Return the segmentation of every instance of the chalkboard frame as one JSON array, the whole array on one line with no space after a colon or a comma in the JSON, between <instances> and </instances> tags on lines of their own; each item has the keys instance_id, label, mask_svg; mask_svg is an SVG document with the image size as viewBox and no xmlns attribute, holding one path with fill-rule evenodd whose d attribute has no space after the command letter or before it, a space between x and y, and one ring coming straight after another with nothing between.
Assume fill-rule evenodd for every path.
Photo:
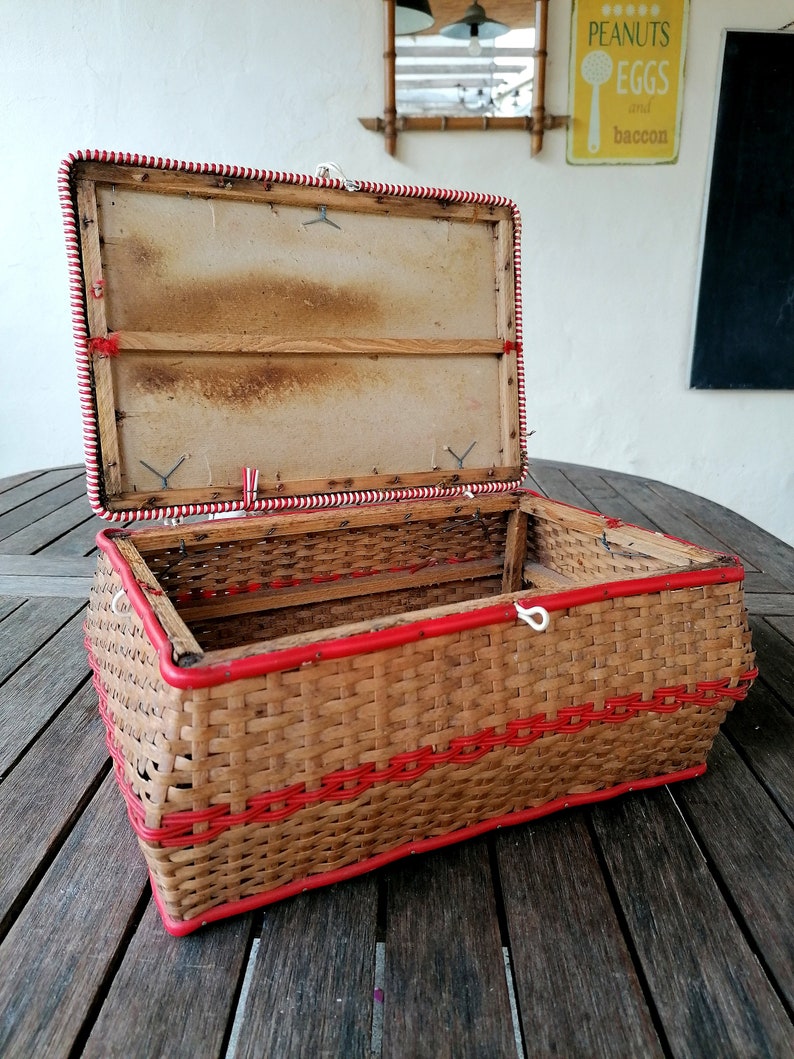
<instances>
[{"instance_id":1,"label":"chalkboard frame","mask_svg":"<svg viewBox=\"0 0 794 1059\"><path fill-rule=\"evenodd\" d=\"M723 33L723 57L718 106L714 127L697 294L690 387L697 389L794 389L794 93L794 33L730 30Z\"/></svg>"}]
</instances>

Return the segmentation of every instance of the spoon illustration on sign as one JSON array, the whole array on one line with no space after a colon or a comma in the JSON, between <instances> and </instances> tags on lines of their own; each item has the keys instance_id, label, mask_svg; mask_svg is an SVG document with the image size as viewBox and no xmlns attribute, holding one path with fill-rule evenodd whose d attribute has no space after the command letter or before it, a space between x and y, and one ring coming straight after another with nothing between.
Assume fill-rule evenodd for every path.
<instances>
[{"instance_id":1,"label":"spoon illustration on sign","mask_svg":"<svg viewBox=\"0 0 794 1059\"><path fill-rule=\"evenodd\" d=\"M603 50L595 50L588 53L584 58L581 65L581 74L584 81L591 86L592 92L588 138L588 150L594 154L600 150L600 101L599 94L600 86L608 81L611 76L613 68L612 58Z\"/></svg>"}]
</instances>

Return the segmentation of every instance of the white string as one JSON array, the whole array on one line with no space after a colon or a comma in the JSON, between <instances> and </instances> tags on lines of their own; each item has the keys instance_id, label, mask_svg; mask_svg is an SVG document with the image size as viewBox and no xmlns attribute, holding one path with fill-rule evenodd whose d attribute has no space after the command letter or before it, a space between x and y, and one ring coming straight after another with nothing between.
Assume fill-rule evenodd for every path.
<instances>
[{"instance_id":1,"label":"white string","mask_svg":"<svg viewBox=\"0 0 794 1059\"><path fill-rule=\"evenodd\" d=\"M348 179L340 166L333 162L318 164L315 171L315 176L319 178L328 178L331 174L331 170L335 170L343 182L347 191L355 191L360 190L361 184L357 181Z\"/></svg>"}]
</instances>

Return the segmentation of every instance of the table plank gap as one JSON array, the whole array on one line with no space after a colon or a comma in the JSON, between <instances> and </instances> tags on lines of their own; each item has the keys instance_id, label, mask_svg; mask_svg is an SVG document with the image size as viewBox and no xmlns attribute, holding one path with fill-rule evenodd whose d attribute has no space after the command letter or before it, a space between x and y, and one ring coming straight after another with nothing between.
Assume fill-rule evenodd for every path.
<instances>
[{"instance_id":1,"label":"table plank gap","mask_svg":"<svg viewBox=\"0 0 794 1059\"><path fill-rule=\"evenodd\" d=\"M96 537L99 531L108 527L108 522L93 513L90 517L48 544L36 553L38 557L68 558L90 557L96 551Z\"/></svg>"},{"instance_id":2,"label":"table plank gap","mask_svg":"<svg viewBox=\"0 0 794 1059\"><path fill-rule=\"evenodd\" d=\"M27 599L23 606L16 611L14 622L3 628L3 635L0 639L0 685L20 669L82 609L84 603L79 604L73 599L61 597Z\"/></svg>"},{"instance_id":3,"label":"table plank gap","mask_svg":"<svg viewBox=\"0 0 794 1059\"><path fill-rule=\"evenodd\" d=\"M586 496L570 482L563 472L556 465L552 465L544 461L533 461L531 468L532 479L537 483L544 494L549 497L577 507L592 510L592 505Z\"/></svg>"},{"instance_id":4,"label":"table plank gap","mask_svg":"<svg viewBox=\"0 0 794 1059\"><path fill-rule=\"evenodd\" d=\"M590 468L573 465L564 465L562 469L565 475L588 499L590 506L607 515L619 518L628 523L648 528L655 531L661 530L663 523L648 508L652 506L647 503L647 499L642 488L632 492L625 489L623 480L619 477L607 478L605 473ZM685 534L675 534L685 539Z\"/></svg>"},{"instance_id":5,"label":"table plank gap","mask_svg":"<svg viewBox=\"0 0 794 1059\"><path fill-rule=\"evenodd\" d=\"M794 934L784 926L794 922L794 830L723 735L718 734L709 757L709 773L697 781L672 787L671 792L707 858L712 875L718 880L723 897L741 926L763 968L775 986L791 1017L794 1010Z\"/></svg>"},{"instance_id":6,"label":"table plank gap","mask_svg":"<svg viewBox=\"0 0 794 1059\"><path fill-rule=\"evenodd\" d=\"M82 474L75 478L72 478L47 492L30 500L0 516L0 540L6 539L18 532L26 530L48 516L59 511L63 507L75 502L82 502L86 516L91 511L85 491L85 480Z\"/></svg>"},{"instance_id":7,"label":"table plank gap","mask_svg":"<svg viewBox=\"0 0 794 1059\"><path fill-rule=\"evenodd\" d=\"M126 1059L130 1056L221 1056L245 969L256 916L249 914L218 924L212 930L178 939L166 934L154 902L150 900L121 957L111 983L98 1008L80 1056L84 1059Z\"/></svg>"},{"instance_id":8,"label":"table plank gap","mask_svg":"<svg viewBox=\"0 0 794 1059\"><path fill-rule=\"evenodd\" d=\"M730 535L720 531L719 527L712 524L709 528L705 527L670 500L661 497L654 486L659 485L651 479L637 478L632 476L604 472L606 481L612 485L634 504L664 532L719 552L733 552L730 543ZM754 568L752 563L745 561L745 565Z\"/></svg>"},{"instance_id":9,"label":"table plank gap","mask_svg":"<svg viewBox=\"0 0 794 1059\"><path fill-rule=\"evenodd\" d=\"M770 616L769 623L779 634L787 639L792 644L794 644L794 618L790 615Z\"/></svg>"},{"instance_id":10,"label":"table plank gap","mask_svg":"<svg viewBox=\"0 0 794 1059\"><path fill-rule=\"evenodd\" d=\"M752 618L750 622L758 669L766 682L779 696L789 709L794 708L794 651L790 640L780 629L781 619Z\"/></svg>"},{"instance_id":11,"label":"table plank gap","mask_svg":"<svg viewBox=\"0 0 794 1059\"><path fill-rule=\"evenodd\" d=\"M79 496L28 525L5 537L0 546L5 554L25 554L30 555L43 551L90 518L90 511L87 498Z\"/></svg>"},{"instance_id":12,"label":"table plank gap","mask_svg":"<svg viewBox=\"0 0 794 1059\"><path fill-rule=\"evenodd\" d=\"M788 820L794 827L794 756L791 751L794 741L794 716L763 680L757 680L744 703L738 703L728 715L723 731L741 757Z\"/></svg>"},{"instance_id":13,"label":"table plank gap","mask_svg":"<svg viewBox=\"0 0 794 1059\"><path fill-rule=\"evenodd\" d=\"M82 608L41 647L39 651L9 678L0 688L0 776L6 773L14 762L37 737L75 692L88 678L89 673L83 641L83 617Z\"/></svg>"},{"instance_id":14,"label":"table plank gap","mask_svg":"<svg viewBox=\"0 0 794 1059\"><path fill-rule=\"evenodd\" d=\"M731 541L732 550L742 556L744 561L776 578L790 590L794 589L794 565L791 558L791 548L783 541L775 537L743 516L711 501L688 492L663 483L649 481L648 485L666 501L681 509L705 529L721 539Z\"/></svg>"},{"instance_id":15,"label":"table plank gap","mask_svg":"<svg viewBox=\"0 0 794 1059\"><path fill-rule=\"evenodd\" d=\"M21 485L29 482L40 476L46 472L40 471L31 471L27 472L23 472L0 478L0 494L4 493Z\"/></svg>"},{"instance_id":16,"label":"table plank gap","mask_svg":"<svg viewBox=\"0 0 794 1059\"><path fill-rule=\"evenodd\" d=\"M98 995L104 990L141 912L142 899L148 890L147 877L134 834L127 825L122 801L112 775L107 776L0 945L0 962L5 970L0 980L0 1008L6 1015L0 1023L0 1051L6 1058L39 1055L67 1055L78 1041Z\"/></svg>"},{"instance_id":17,"label":"table plank gap","mask_svg":"<svg viewBox=\"0 0 794 1059\"><path fill-rule=\"evenodd\" d=\"M403 1059L407 1042L412 1043L414 1057L433 1059L515 1055L515 1040L486 841L479 839L437 854L415 857L389 870L384 999L383 1059Z\"/></svg>"},{"instance_id":18,"label":"table plank gap","mask_svg":"<svg viewBox=\"0 0 794 1059\"><path fill-rule=\"evenodd\" d=\"M349 883L325 889L322 893L313 891L265 909L261 936L247 994L243 1020L236 1043L234 1059L265 1056L368 1056L371 1038L378 895L376 876L368 875Z\"/></svg>"},{"instance_id":19,"label":"table plank gap","mask_svg":"<svg viewBox=\"0 0 794 1059\"><path fill-rule=\"evenodd\" d=\"M96 706L96 695L88 684L45 731L30 750L0 783L0 819L13 820L14 826L0 830L0 862L4 866L0 878L0 939L6 934L12 922L37 886L111 768L104 741L104 731ZM24 835L24 843L20 843L19 835Z\"/></svg>"},{"instance_id":20,"label":"table plank gap","mask_svg":"<svg viewBox=\"0 0 794 1059\"><path fill-rule=\"evenodd\" d=\"M23 606L27 600L27 596L17 596L17 597L0 594L0 622L8 618ZM7 633L9 629L3 630L3 636Z\"/></svg>"},{"instance_id":21,"label":"table plank gap","mask_svg":"<svg viewBox=\"0 0 794 1059\"><path fill-rule=\"evenodd\" d=\"M794 593L767 593L746 591L745 598L747 608L750 615L769 617L785 617L794 618Z\"/></svg>"},{"instance_id":22,"label":"table plank gap","mask_svg":"<svg viewBox=\"0 0 794 1059\"><path fill-rule=\"evenodd\" d=\"M65 483L72 482L79 478L85 480L84 469L79 466L71 466L37 472L25 481L9 488L4 488L5 484L9 479L0 479L0 516L31 502L38 500Z\"/></svg>"},{"instance_id":23,"label":"table plank gap","mask_svg":"<svg viewBox=\"0 0 794 1059\"><path fill-rule=\"evenodd\" d=\"M595 833L674 1056L694 1056L709 1054L780 1055L794 1052L794 1029L780 1000L724 900L703 856L669 792L663 789L597 806L592 812Z\"/></svg>"},{"instance_id":24,"label":"table plank gap","mask_svg":"<svg viewBox=\"0 0 794 1059\"><path fill-rule=\"evenodd\" d=\"M664 1049L617 916L587 828L585 812L576 810L530 825L501 831L494 840L518 1005L525 1040L531 1043L531 1055L622 1057L628 1055L664 1056ZM587 959L582 959L582 938L588 938Z\"/></svg>"}]
</instances>

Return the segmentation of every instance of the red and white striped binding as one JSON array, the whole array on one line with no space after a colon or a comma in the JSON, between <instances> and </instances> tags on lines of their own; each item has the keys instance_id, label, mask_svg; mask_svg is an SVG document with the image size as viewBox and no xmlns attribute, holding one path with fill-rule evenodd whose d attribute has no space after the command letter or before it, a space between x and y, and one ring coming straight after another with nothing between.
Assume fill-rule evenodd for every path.
<instances>
[{"instance_id":1,"label":"red and white striped binding","mask_svg":"<svg viewBox=\"0 0 794 1059\"><path fill-rule=\"evenodd\" d=\"M302 510L398 500L425 499L507 491L519 482L489 482L453 487L420 487L395 490L327 493L256 500L256 489L245 491L242 501L193 504L129 511L108 511L101 500L101 471L99 463L99 442L90 375L90 354L83 279L78 236L78 220L72 185L72 171L75 163L85 161L208 174L239 180L343 189L347 186L345 180L324 176L314 176L210 163L194 163L160 157L109 151L88 150L71 153L59 166L58 185L66 240L73 330L82 421L88 497L94 512L112 522L142 521L245 510L252 511ZM527 465L526 443L527 433L522 345L521 265L520 248L521 223L517 205L506 197L467 191L363 181L356 181L357 190L381 195L440 200L446 202L509 207L513 218L515 286L515 343L506 343L506 353L515 353L522 469Z\"/></svg>"}]
</instances>

